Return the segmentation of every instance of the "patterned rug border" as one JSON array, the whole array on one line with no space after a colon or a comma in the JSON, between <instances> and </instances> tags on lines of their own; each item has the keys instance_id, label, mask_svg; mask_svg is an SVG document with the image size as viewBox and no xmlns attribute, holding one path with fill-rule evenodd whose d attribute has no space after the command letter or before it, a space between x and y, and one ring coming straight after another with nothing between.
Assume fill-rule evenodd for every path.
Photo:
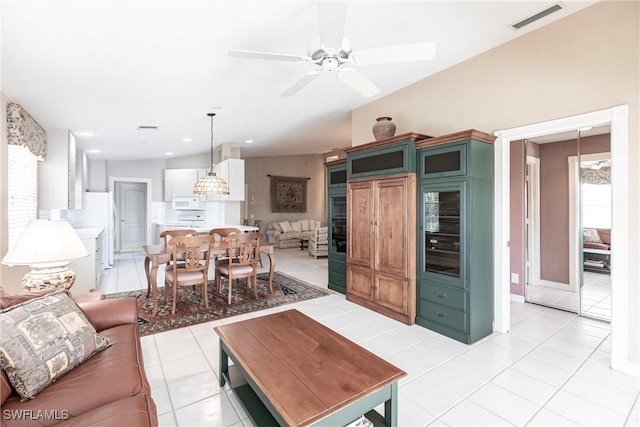
<instances>
[{"instance_id":1,"label":"patterned rug border","mask_svg":"<svg viewBox=\"0 0 640 427\"><path fill-rule=\"evenodd\" d=\"M258 311L306 300L331 295L330 291L311 284L281 272L275 271L273 279L273 287L280 286L284 295L269 294L262 298L254 299L252 295L238 303L213 307L196 312L180 315L170 318L165 318L159 315L154 319L149 318L151 312L141 309L139 311L139 329L141 336L145 336L176 329ZM102 295L102 299L107 299L125 297L133 297L139 300L137 306L150 305L150 301L145 301L146 289ZM268 273L258 273L259 286L268 289ZM163 295L160 287L158 295Z\"/></svg>"}]
</instances>

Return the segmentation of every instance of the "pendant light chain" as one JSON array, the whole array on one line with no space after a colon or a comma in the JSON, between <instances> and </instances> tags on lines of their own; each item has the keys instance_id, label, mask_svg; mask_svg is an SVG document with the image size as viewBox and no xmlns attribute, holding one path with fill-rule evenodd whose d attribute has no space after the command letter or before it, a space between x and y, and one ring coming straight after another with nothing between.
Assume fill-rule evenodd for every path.
<instances>
[{"instance_id":1,"label":"pendant light chain","mask_svg":"<svg viewBox=\"0 0 640 427\"><path fill-rule=\"evenodd\" d=\"M214 158L213 152L214 144L214 119L215 113L208 113L211 119L211 124L210 128L211 132L210 145L210 173L213 173L213 166L214 162L213 158Z\"/></svg>"}]
</instances>

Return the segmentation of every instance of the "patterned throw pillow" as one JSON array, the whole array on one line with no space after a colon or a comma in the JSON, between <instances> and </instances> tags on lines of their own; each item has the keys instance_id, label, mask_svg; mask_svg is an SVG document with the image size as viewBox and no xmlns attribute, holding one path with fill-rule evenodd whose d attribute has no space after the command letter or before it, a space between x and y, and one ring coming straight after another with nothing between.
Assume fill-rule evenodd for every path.
<instances>
[{"instance_id":1,"label":"patterned throw pillow","mask_svg":"<svg viewBox=\"0 0 640 427\"><path fill-rule=\"evenodd\" d=\"M596 229L587 228L583 228L583 241L585 242L598 243L602 243L602 241Z\"/></svg>"},{"instance_id":2,"label":"patterned throw pillow","mask_svg":"<svg viewBox=\"0 0 640 427\"><path fill-rule=\"evenodd\" d=\"M109 340L98 334L66 291L59 291L0 310L0 328L2 332L0 339L0 367L4 369L11 383L23 401L30 399L57 379L97 353L109 346Z\"/></svg>"},{"instance_id":3,"label":"patterned throw pillow","mask_svg":"<svg viewBox=\"0 0 640 427\"><path fill-rule=\"evenodd\" d=\"M289 221L282 221L278 224L280 224L283 233L293 232L294 231Z\"/></svg>"},{"instance_id":4,"label":"patterned throw pillow","mask_svg":"<svg viewBox=\"0 0 640 427\"><path fill-rule=\"evenodd\" d=\"M291 223L292 228L294 232L301 232L303 231L302 226L302 222L300 221L296 221Z\"/></svg>"}]
</instances>

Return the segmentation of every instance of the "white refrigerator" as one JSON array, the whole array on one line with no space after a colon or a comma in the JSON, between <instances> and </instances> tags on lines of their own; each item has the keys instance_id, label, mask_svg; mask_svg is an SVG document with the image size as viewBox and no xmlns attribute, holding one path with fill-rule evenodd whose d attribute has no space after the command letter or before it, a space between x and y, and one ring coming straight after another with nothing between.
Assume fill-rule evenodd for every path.
<instances>
[{"instance_id":1,"label":"white refrigerator","mask_svg":"<svg viewBox=\"0 0 640 427\"><path fill-rule=\"evenodd\" d=\"M103 268L106 269L112 268L114 260L115 238L114 223L115 225L115 213L112 200L112 193L108 192L85 192L84 207L82 211L82 227L99 227L104 228L103 251L106 255L103 260Z\"/></svg>"}]
</instances>

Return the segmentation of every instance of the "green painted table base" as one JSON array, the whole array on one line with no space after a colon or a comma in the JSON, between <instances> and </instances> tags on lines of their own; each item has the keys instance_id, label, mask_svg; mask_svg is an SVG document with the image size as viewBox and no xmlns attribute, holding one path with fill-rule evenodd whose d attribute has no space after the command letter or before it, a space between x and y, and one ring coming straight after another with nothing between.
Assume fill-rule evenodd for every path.
<instances>
[{"instance_id":1,"label":"green painted table base","mask_svg":"<svg viewBox=\"0 0 640 427\"><path fill-rule=\"evenodd\" d=\"M227 383L233 389L253 423L260 427L281 426L287 425L257 385L250 379L245 370L229 352L225 344L221 340L219 361L220 375L220 386L223 387ZM381 426L394 427L398 425L397 403L398 399L397 382L393 382L379 390L368 395L337 412L317 422L314 426L334 427L347 425L357 419L364 414L376 427ZM381 415L373 409L384 402L385 416ZM234 364L230 367L229 359L233 360Z\"/></svg>"}]
</instances>

